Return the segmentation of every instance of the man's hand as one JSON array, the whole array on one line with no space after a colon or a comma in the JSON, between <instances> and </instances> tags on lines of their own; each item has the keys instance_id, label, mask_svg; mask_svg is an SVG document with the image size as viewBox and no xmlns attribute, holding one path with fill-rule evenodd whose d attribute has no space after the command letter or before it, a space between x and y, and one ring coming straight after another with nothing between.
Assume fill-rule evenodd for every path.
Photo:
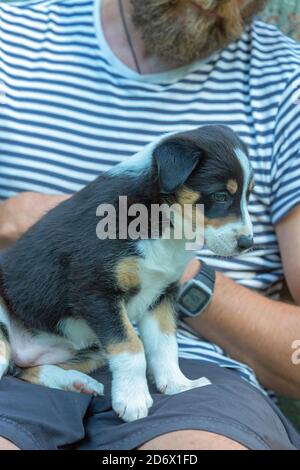
<instances>
[{"instance_id":1,"label":"man's hand","mask_svg":"<svg viewBox=\"0 0 300 470\"><path fill-rule=\"evenodd\" d=\"M69 197L65 195L48 195L31 192L24 192L7 200L0 205L0 249L7 247L15 242L25 232L45 214L51 209Z\"/></svg>"},{"instance_id":2,"label":"man's hand","mask_svg":"<svg viewBox=\"0 0 300 470\"><path fill-rule=\"evenodd\" d=\"M198 273L200 269L201 265L199 260L195 258L188 264L188 265L180 281L181 286L182 285L190 280L195 277Z\"/></svg>"}]
</instances>

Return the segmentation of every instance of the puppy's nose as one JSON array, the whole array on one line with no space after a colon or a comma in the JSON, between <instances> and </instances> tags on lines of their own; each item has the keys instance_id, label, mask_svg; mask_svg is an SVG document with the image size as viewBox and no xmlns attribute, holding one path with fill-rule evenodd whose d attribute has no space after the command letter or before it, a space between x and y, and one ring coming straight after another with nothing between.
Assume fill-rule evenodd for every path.
<instances>
[{"instance_id":1,"label":"puppy's nose","mask_svg":"<svg viewBox=\"0 0 300 470\"><path fill-rule=\"evenodd\" d=\"M247 250L253 247L254 241L252 237L248 237L244 235L238 239L238 246L241 251Z\"/></svg>"}]
</instances>

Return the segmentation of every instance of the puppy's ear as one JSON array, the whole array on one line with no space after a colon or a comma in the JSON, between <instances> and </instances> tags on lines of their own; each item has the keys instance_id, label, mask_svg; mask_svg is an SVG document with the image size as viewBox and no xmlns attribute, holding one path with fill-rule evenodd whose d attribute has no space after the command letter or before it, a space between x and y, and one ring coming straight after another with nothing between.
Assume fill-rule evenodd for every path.
<instances>
[{"instance_id":1,"label":"puppy's ear","mask_svg":"<svg viewBox=\"0 0 300 470\"><path fill-rule=\"evenodd\" d=\"M158 178L161 193L166 194L173 193L178 188L184 184L195 168L202 156L202 150L191 140L178 137L174 137L163 142L154 150L153 157L157 164Z\"/></svg>"}]
</instances>

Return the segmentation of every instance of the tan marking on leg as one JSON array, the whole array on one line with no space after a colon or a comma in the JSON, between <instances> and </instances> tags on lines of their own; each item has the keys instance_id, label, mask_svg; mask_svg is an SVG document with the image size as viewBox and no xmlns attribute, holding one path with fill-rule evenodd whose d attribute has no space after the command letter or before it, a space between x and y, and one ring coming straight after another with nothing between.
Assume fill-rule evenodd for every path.
<instances>
[{"instance_id":1,"label":"tan marking on leg","mask_svg":"<svg viewBox=\"0 0 300 470\"><path fill-rule=\"evenodd\" d=\"M95 353L95 357L93 357L93 353L91 353L91 357L85 360L80 361L76 362L76 357L72 360L68 361L64 363L56 364L51 364L66 371L69 370L81 372L87 374L91 373L100 368L107 364L102 355L101 357ZM32 384L45 385L42 381L41 383L40 375L42 367L45 367L45 365L41 366L30 367L22 370L18 377L23 380Z\"/></svg>"},{"instance_id":2,"label":"tan marking on leg","mask_svg":"<svg viewBox=\"0 0 300 470\"><path fill-rule=\"evenodd\" d=\"M232 179L228 180L226 187L229 193L233 195L237 193L238 189L238 184L236 180L235 179Z\"/></svg>"},{"instance_id":3,"label":"tan marking on leg","mask_svg":"<svg viewBox=\"0 0 300 470\"><path fill-rule=\"evenodd\" d=\"M137 353L142 352L143 348L142 344L135 331L127 315L125 307L122 307L121 316L122 321L126 338L125 340L118 343L113 343L108 346L106 350L108 355L115 355L120 354L125 352L130 353Z\"/></svg>"},{"instance_id":4,"label":"tan marking on leg","mask_svg":"<svg viewBox=\"0 0 300 470\"><path fill-rule=\"evenodd\" d=\"M184 186L185 187L180 188L176 193L176 198L178 203L182 205L187 204L194 204L200 199L201 195L200 193L189 188Z\"/></svg>"},{"instance_id":5,"label":"tan marking on leg","mask_svg":"<svg viewBox=\"0 0 300 470\"><path fill-rule=\"evenodd\" d=\"M153 311L152 313L158 322L160 330L164 333L169 334L174 334L176 330L176 322L174 309L173 305L169 302L168 301L164 301L156 307Z\"/></svg>"},{"instance_id":6,"label":"tan marking on leg","mask_svg":"<svg viewBox=\"0 0 300 470\"><path fill-rule=\"evenodd\" d=\"M132 288L136 288L140 285L139 270L139 258L131 256L133 257L128 257L123 259L117 264L116 269L116 277L118 284L122 289L127 290Z\"/></svg>"},{"instance_id":7,"label":"tan marking on leg","mask_svg":"<svg viewBox=\"0 0 300 470\"><path fill-rule=\"evenodd\" d=\"M237 222L238 219L234 217L230 216L228 217L212 219L205 217L205 227L208 226L210 226L216 229L228 224Z\"/></svg>"},{"instance_id":8,"label":"tan marking on leg","mask_svg":"<svg viewBox=\"0 0 300 470\"><path fill-rule=\"evenodd\" d=\"M249 190L251 193L254 189L255 184L253 179L252 179L249 185Z\"/></svg>"},{"instance_id":9,"label":"tan marking on leg","mask_svg":"<svg viewBox=\"0 0 300 470\"><path fill-rule=\"evenodd\" d=\"M65 363L55 364L59 367L65 370L74 370L88 374L93 372L98 369L102 368L106 363L106 362L103 357L93 357L92 353L91 352L91 357L81 361L75 359Z\"/></svg>"},{"instance_id":10,"label":"tan marking on leg","mask_svg":"<svg viewBox=\"0 0 300 470\"><path fill-rule=\"evenodd\" d=\"M34 366L36 367L25 368L27 369L22 369L21 374L20 372L19 378L27 382L34 384L41 384L40 379L41 366Z\"/></svg>"}]
</instances>

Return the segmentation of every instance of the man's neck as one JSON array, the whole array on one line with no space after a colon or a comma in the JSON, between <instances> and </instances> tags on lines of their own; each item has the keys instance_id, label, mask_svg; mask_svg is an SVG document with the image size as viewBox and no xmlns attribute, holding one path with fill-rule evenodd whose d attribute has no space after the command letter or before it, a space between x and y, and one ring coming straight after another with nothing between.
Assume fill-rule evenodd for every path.
<instances>
[{"instance_id":1,"label":"man's neck","mask_svg":"<svg viewBox=\"0 0 300 470\"><path fill-rule=\"evenodd\" d=\"M102 11L98 13L101 15L101 23L106 40L114 54L126 65L133 70L137 71L137 67L134 58L126 33L120 12L118 0L102 0ZM140 31L135 26L132 21L130 13L130 0L121 0L122 2L126 24L139 68L142 74L151 74L164 72L176 68L176 65L165 64L157 57L146 54L143 43Z\"/></svg>"}]
</instances>

